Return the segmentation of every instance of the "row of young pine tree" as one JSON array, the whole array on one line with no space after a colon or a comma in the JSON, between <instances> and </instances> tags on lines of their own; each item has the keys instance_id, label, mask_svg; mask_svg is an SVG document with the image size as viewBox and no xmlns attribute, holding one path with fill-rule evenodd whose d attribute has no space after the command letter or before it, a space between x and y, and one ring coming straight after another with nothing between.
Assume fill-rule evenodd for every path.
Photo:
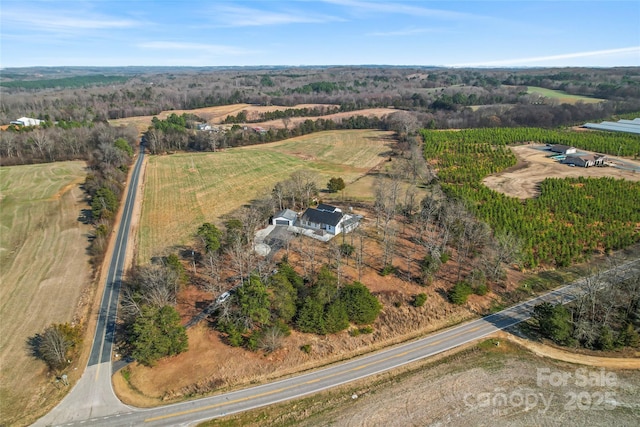
<instances>
[{"instance_id":1,"label":"row of young pine tree","mask_svg":"<svg viewBox=\"0 0 640 427\"><path fill-rule=\"evenodd\" d=\"M640 221L640 183L610 178L586 178L546 179L540 184L540 197L523 201L489 189L481 183L482 178L516 164L516 158L506 146L530 142L559 143L606 153L618 152L636 156L640 150L640 137L618 134L569 132L524 128L520 129L481 129L452 132L422 131L425 158L435 168L442 187L448 196L465 200L470 210L480 219L486 222L497 232L513 232L521 239L523 246L524 266L532 268L543 264L563 266L583 260L592 253L619 249L640 241L637 225Z\"/></svg>"}]
</instances>

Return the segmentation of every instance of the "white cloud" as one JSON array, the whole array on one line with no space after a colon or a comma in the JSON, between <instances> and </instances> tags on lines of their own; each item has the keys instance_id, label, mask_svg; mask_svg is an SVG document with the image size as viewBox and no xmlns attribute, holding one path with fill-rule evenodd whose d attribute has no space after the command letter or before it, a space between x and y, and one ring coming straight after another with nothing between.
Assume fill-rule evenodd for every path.
<instances>
[{"instance_id":1,"label":"white cloud","mask_svg":"<svg viewBox=\"0 0 640 427\"><path fill-rule=\"evenodd\" d=\"M552 62L556 63L569 60L574 59L586 58L599 59L614 56L618 58L628 58L635 59L637 64L640 65L640 46L633 46L635 47L620 48L604 50L580 52L565 54L524 58L509 59L483 62L459 64L450 65L456 67L492 66L549 65L544 63Z\"/></svg>"},{"instance_id":2,"label":"white cloud","mask_svg":"<svg viewBox=\"0 0 640 427\"><path fill-rule=\"evenodd\" d=\"M460 12L441 9L437 9L413 6L395 2L377 2L353 0L322 0L328 3L351 8L360 11L367 11L385 13L401 14L415 16L430 17L449 20L474 19L481 18L481 16Z\"/></svg>"},{"instance_id":3,"label":"white cloud","mask_svg":"<svg viewBox=\"0 0 640 427\"><path fill-rule=\"evenodd\" d=\"M170 51L193 51L215 55L246 55L258 53L256 51L249 50L233 46L184 42L160 41L154 41L152 42L145 42L137 44L138 47L145 49L150 49Z\"/></svg>"},{"instance_id":4,"label":"white cloud","mask_svg":"<svg viewBox=\"0 0 640 427\"><path fill-rule=\"evenodd\" d=\"M278 12L242 7L222 6L220 7L214 7L212 11L216 20L222 26L233 27L265 26L304 23L322 23L343 20L336 17L314 13L308 13L297 11L284 11Z\"/></svg>"},{"instance_id":5,"label":"white cloud","mask_svg":"<svg viewBox=\"0 0 640 427\"><path fill-rule=\"evenodd\" d=\"M25 13L25 11L5 11L3 13L3 26L10 25L18 26L22 29L28 29L32 31L59 32L76 32L82 30L114 29L131 28L141 23L128 19L121 19L93 14L83 15L73 12L45 11L41 10L36 13Z\"/></svg>"},{"instance_id":6,"label":"white cloud","mask_svg":"<svg viewBox=\"0 0 640 427\"><path fill-rule=\"evenodd\" d=\"M401 30L382 32L374 32L366 34L369 36L393 37L396 36L407 36L425 33L439 33L448 32L448 30L431 28L410 28Z\"/></svg>"}]
</instances>

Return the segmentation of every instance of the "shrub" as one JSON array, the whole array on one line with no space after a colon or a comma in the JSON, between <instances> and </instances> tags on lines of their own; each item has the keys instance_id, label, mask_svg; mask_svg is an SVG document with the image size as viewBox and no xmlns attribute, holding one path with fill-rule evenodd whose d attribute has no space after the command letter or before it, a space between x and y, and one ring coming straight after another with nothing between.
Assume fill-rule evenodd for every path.
<instances>
[{"instance_id":1,"label":"shrub","mask_svg":"<svg viewBox=\"0 0 640 427\"><path fill-rule=\"evenodd\" d=\"M373 327L369 326L366 326L358 329L361 334L369 334L373 333Z\"/></svg>"},{"instance_id":2,"label":"shrub","mask_svg":"<svg viewBox=\"0 0 640 427\"><path fill-rule=\"evenodd\" d=\"M466 303L468 296L472 294L473 290L471 286L465 281L457 282L454 287L450 291L448 295L452 303L459 305Z\"/></svg>"},{"instance_id":3,"label":"shrub","mask_svg":"<svg viewBox=\"0 0 640 427\"><path fill-rule=\"evenodd\" d=\"M246 342L246 348L250 350L251 351L256 351L259 347L260 340L261 340L263 336L263 332L260 330L255 330L251 332L251 334L247 337Z\"/></svg>"},{"instance_id":4,"label":"shrub","mask_svg":"<svg viewBox=\"0 0 640 427\"><path fill-rule=\"evenodd\" d=\"M342 301L337 300L332 303L328 305L325 314L325 329L326 333L335 333L341 331L345 329L349 326L349 318L345 307Z\"/></svg>"},{"instance_id":5,"label":"shrub","mask_svg":"<svg viewBox=\"0 0 640 427\"><path fill-rule=\"evenodd\" d=\"M443 262L440 259L428 254L423 258L421 265L421 270L424 278L429 278L433 276L437 272Z\"/></svg>"},{"instance_id":6,"label":"shrub","mask_svg":"<svg viewBox=\"0 0 640 427\"><path fill-rule=\"evenodd\" d=\"M243 333L245 332L242 328L231 322L219 322L217 325L217 329L227 335L226 342L227 340L228 344L234 347L239 347L243 345Z\"/></svg>"},{"instance_id":7,"label":"shrub","mask_svg":"<svg viewBox=\"0 0 640 427\"><path fill-rule=\"evenodd\" d=\"M308 296L304 301L303 305L298 312L296 323L298 329L302 332L309 333L324 334L326 333L324 311L324 305L316 299Z\"/></svg>"},{"instance_id":8,"label":"shrub","mask_svg":"<svg viewBox=\"0 0 640 427\"><path fill-rule=\"evenodd\" d=\"M445 252L443 252L440 256L440 260L442 264L445 264L450 258L450 257L449 253Z\"/></svg>"},{"instance_id":9,"label":"shrub","mask_svg":"<svg viewBox=\"0 0 640 427\"><path fill-rule=\"evenodd\" d=\"M309 344L305 344L300 347L300 350L306 353L306 354L310 354L311 350L311 345Z\"/></svg>"},{"instance_id":10,"label":"shrub","mask_svg":"<svg viewBox=\"0 0 640 427\"><path fill-rule=\"evenodd\" d=\"M572 332L571 314L567 308L560 304L555 305L545 302L535 306L533 312L533 317L538 323L539 330L543 336L551 339L556 343L565 345L569 344L572 340L571 336Z\"/></svg>"},{"instance_id":11,"label":"shrub","mask_svg":"<svg viewBox=\"0 0 640 427\"><path fill-rule=\"evenodd\" d=\"M382 276L386 276L390 274L395 273L397 269L396 267L390 264L386 264L388 265L385 265L381 272L381 273Z\"/></svg>"},{"instance_id":12,"label":"shrub","mask_svg":"<svg viewBox=\"0 0 640 427\"><path fill-rule=\"evenodd\" d=\"M415 307L422 307L425 303L427 299L427 295L425 293L421 293L416 295L415 294L413 301L412 300L412 305Z\"/></svg>"},{"instance_id":13,"label":"shrub","mask_svg":"<svg viewBox=\"0 0 640 427\"><path fill-rule=\"evenodd\" d=\"M167 305L160 308L153 306L143 306L140 314L132 326L131 344L133 349L132 355L139 363L149 366L153 366L157 360L163 357L176 355L188 350L188 339L185 327L181 324L179 313L171 306Z\"/></svg>"},{"instance_id":14,"label":"shrub","mask_svg":"<svg viewBox=\"0 0 640 427\"><path fill-rule=\"evenodd\" d=\"M486 284L483 284L479 285L474 288L474 292L476 295L483 296L487 294L488 292L488 287Z\"/></svg>"},{"instance_id":15,"label":"shrub","mask_svg":"<svg viewBox=\"0 0 640 427\"><path fill-rule=\"evenodd\" d=\"M334 177L329 180L329 181L327 185L328 190L333 193L340 191L344 189L346 185L342 177Z\"/></svg>"},{"instance_id":16,"label":"shrub","mask_svg":"<svg viewBox=\"0 0 640 427\"><path fill-rule=\"evenodd\" d=\"M354 246L347 243L344 243L340 245L340 252L342 256L349 257L353 254L355 250Z\"/></svg>"},{"instance_id":17,"label":"shrub","mask_svg":"<svg viewBox=\"0 0 640 427\"><path fill-rule=\"evenodd\" d=\"M376 296L372 295L366 286L358 282L354 282L353 284L344 286L340 292L339 298L343 303L350 321L357 324L368 324L373 322L377 317L381 309L381 305Z\"/></svg>"}]
</instances>

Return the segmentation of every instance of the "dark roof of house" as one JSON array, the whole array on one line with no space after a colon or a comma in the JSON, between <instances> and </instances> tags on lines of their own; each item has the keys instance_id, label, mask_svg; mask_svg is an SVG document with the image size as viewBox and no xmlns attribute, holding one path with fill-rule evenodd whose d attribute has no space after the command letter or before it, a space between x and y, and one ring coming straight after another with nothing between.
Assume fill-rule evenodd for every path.
<instances>
[{"instance_id":1,"label":"dark roof of house","mask_svg":"<svg viewBox=\"0 0 640 427\"><path fill-rule=\"evenodd\" d=\"M342 218L343 214L340 212L334 212L322 210L318 210L313 208L308 208L302 216L302 220L311 222L319 224L325 224L335 226L339 223Z\"/></svg>"},{"instance_id":2,"label":"dark roof of house","mask_svg":"<svg viewBox=\"0 0 640 427\"><path fill-rule=\"evenodd\" d=\"M575 147L560 144L556 144L551 147L552 152L553 151L558 152L563 151L567 151L568 149L572 149Z\"/></svg>"}]
</instances>

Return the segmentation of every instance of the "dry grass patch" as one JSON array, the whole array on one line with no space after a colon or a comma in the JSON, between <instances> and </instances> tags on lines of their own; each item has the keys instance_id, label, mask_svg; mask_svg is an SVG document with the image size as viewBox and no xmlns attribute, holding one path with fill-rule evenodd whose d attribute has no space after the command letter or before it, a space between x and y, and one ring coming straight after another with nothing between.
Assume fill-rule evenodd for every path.
<instances>
[{"instance_id":1,"label":"dry grass patch","mask_svg":"<svg viewBox=\"0 0 640 427\"><path fill-rule=\"evenodd\" d=\"M25 424L25 417L37 414L58 392L47 377L45 364L33 358L28 352L27 339L53 323L72 322L84 288L89 283L91 270L86 250L90 227L78 221L80 210L88 208L79 185L85 177L85 163L76 161L0 168L1 201L0 206L0 316L2 323L0 338L0 424Z\"/></svg>"},{"instance_id":2,"label":"dry grass patch","mask_svg":"<svg viewBox=\"0 0 640 427\"><path fill-rule=\"evenodd\" d=\"M274 184L289 177L296 170L307 169L318 173L318 188L325 188L329 177L340 176L349 184L365 174L372 168L384 160L392 142L391 133L372 130L350 130L321 132L274 143L231 149L214 153L186 153L167 156L151 156L148 163L144 187L144 199L140 224L138 262L145 263L152 257L161 254L166 248L191 243L193 234L199 225L206 221L219 223L222 217L254 199L269 195Z\"/></svg>"}]
</instances>

